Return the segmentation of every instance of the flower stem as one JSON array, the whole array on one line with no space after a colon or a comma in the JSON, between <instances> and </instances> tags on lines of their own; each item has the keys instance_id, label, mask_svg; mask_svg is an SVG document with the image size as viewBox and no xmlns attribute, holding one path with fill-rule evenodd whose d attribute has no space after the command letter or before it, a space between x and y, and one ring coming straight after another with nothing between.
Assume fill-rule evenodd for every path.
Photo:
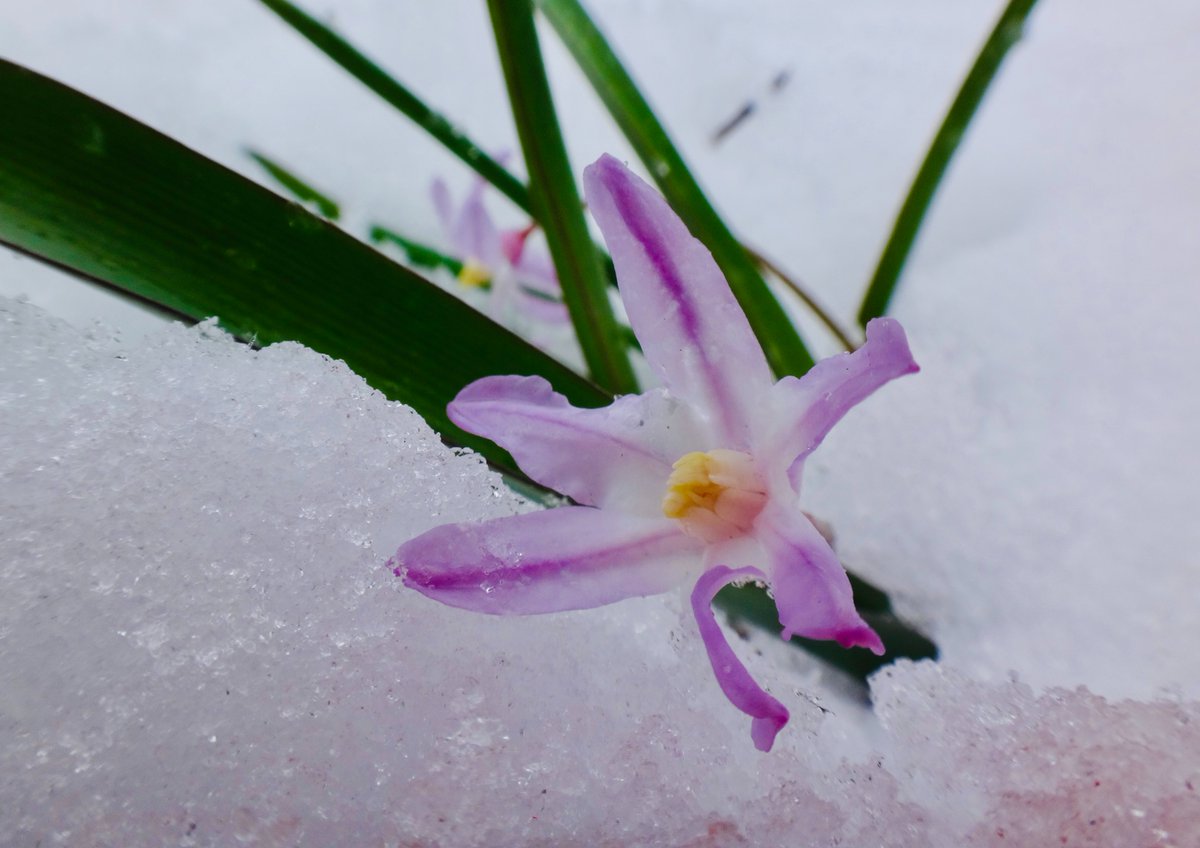
<instances>
[{"instance_id":1,"label":"flower stem","mask_svg":"<svg viewBox=\"0 0 1200 848\"><path fill-rule=\"evenodd\" d=\"M816 317L848 352L855 350L862 344L851 339L849 334L815 298L794 278L781 269L776 263L747 245L746 250L756 263L794 292Z\"/></svg>"},{"instance_id":2,"label":"flower stem","mask_svg":"<svg viewBox=\"0 0 1200 848\"><path fill-rule=\"evenodd\" d=\"M1010 0L1005 8L962 84L930 146L896 218L860 307L858 321L864 328L870 319L885 314L905 264L935 193L954 153L1006 54L1022 33L1025 21L1037 0Z\"/></svg>"},{"instance_id":3,"label":"flower stem","mask_svg":"<svg viewBox=\"0 0 1200 848\"><path fill-rule=\"evenodd\" d=\"M814 362L798 332L743 247L711 205L639 89L578 0L537 0L539 7L566 46L675 212L682 218L690 231L711 251L748 318L776 374L803 375Z\"/></svg>"},{"instance_id":4,"label":"flower stem","mask_svg":"<svg viewBox=\"0 0 1200 848\"><path fill-rule=\"evenodd\" d=\"M534 21L532 0L489 0L488 5L515 122L530 177L530 191L534 218L542 224L572 322L593 380L616 394L635 393L638 388L609 297L601 259L589 235L580 198L557 119L541 55Z\"/></svg>"}]
</instances>

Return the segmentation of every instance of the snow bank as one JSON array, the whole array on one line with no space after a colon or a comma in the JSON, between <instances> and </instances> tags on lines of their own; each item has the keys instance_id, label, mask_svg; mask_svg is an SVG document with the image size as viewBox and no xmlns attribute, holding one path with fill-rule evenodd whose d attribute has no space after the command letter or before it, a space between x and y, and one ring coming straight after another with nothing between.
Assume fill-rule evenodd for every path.
<instances>
[{"instance_id":1,"label":"snow bank","mask_svg":"<svg viewBox=\"0 0 1200 848\"><path fill-rule=\"evenodd\" d=\"M575 614L506 620L455 612L403 589L383 564L397 542L438 522L509 514L527 508L473 457L449 451L411 410L381 398L343 365L291 343L251 352L208 326L168 329L134 345L69 327L27 304L0 300L0 812L7 845L723 845L756 844L1003 845L1061 835L1072 845L1188 845L1200 840L1200 705L1185 702L1111 703L1082 691L1036 695L1015 683L981 684L931 665L894 668L875 681L879 718L834 694L819 702L820 673L808 660L766 638L741 647L756 674L792 708L795 718L770 756L751 748L743 718L720 695L680 597L651 598Z\"/></svg>"}]
</instances>

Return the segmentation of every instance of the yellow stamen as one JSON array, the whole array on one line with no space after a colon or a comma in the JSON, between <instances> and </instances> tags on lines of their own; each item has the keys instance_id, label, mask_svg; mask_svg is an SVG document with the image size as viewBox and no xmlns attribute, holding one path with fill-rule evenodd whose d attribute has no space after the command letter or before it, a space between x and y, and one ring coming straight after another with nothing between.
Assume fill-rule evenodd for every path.
<instances>
[{"instance_id":1,"label":"yellow stamen","mask_svg":"<svg viewBox=\"0 0 1200 848\"><path fill-rule=\"evenodd\" d=\"M712 463L709 454L697 450L684 455L672 465L673 470L667 482L667 491L662 503L663 513L670 518L681 518L694 508L706 509L711 511L724 487L712 481L710 475Z\"/></svg>"},{"instance_id":2,"label":"yellow stamen","mask_svg":"<svg viewBox=\"0 0 1200 848\"><path fill-rule=\"evenodd\" d=\"M663 512L667 517L680 520L686 533L709 542L736 536L749 530L766 500L766 495L750 456L737 451L718 449L707 452L689 452L675 462L662 503Z\"/></svg>"},{"instance_id":3,"label":"yellow stamen","mask_svg":"<svg viewBox=\"0 0 1200 848\"><path fill-rule=\"evenodd\" d=\"M470 287L481 287L488 284L491 280L491 273L487 266L474 259L469 259L463 265L457 276L460 282Z\"/></svg>"}]
</instances>

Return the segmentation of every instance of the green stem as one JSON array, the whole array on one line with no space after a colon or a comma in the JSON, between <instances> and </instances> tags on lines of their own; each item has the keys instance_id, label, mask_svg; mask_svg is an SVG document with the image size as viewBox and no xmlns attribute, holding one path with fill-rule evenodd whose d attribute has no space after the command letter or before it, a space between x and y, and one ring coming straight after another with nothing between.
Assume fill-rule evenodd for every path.
<instances>
[{"instance_id":1,"label":"green stem","mask_svg":"<svg viewBox=\"0 0 1200 848\"><path fill-rule=\"evenodd\" d=\"M1037 0L1010 0L982 48L943 120L917 173L897 217L860 306L858 321L864 328L868 321L885 313L899 281L900 276L932 200L952 157L1006 54L1021 35L1027 17Z\"/></svg>"},{"instance_id":2,"label":"green stem","mask_svg":"<svg viewBox=\"0 0 1200 848\"><path fill-rule=\"evenodd\" d=\"M532 214L532 207L527 186L452 125L450 121L427 105L407 88L340 36L287 0L259 0L316 47L382 98L412 120L527 213Z\"/></svg>"},{"instance_id":3,"label":"green stem","mask_svg":"<svg viewBox=\"0 0 1200 848\"><path fill-rule=\"evenodd\" d=\"M610 302L600 257L589 235L582 206L557 119L538 43L531 0L489 0L489 9L515 121L530 178L530 189L535 218L542 224L572 322L593 379L616 394L637 392L637 384Z\"/></svg>"},{"instance_id":4,"label":"green stem","mask_svg":"<svg viewBox=\"0 0 1200 848\"><path fill-rule=\"evenodd\" d=\"M748 246L745 249L760 266L790 289L809 309L813 314L829 331L848 353L855 350L861 345L850 338L850 335L816 299L797 280L787 273L777 264L759 252Z\"/></svg>"},{"instance_id":5,"label":"green stem","mask_svg":"<svg viewBox=\"0 0 1200 848\"><path fill-rule=\"evenodd\" d=\"M538 5L578 64L673 209L680 215L693 235L709 248L746 314L776 374L804 374L814 361L797 331L744 248L715 211L635 83L578 0L537 0Z\"/></svg>"}]
</instances>

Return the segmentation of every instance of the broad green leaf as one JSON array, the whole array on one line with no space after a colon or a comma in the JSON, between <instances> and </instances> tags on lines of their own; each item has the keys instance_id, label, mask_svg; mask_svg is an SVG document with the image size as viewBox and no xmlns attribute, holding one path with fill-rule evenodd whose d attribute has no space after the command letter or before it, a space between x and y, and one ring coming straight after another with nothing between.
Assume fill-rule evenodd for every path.
<instances>
[{"instance_id":1,"label":"broad green leaf","mask_svg":"<svg viewBox=\"0 0 1200 848\"><path fill-rule=\"evenodd\" d=\"M602 406L611 396L451 296L319 218L120 113L80 93L11 63L0 62L0 100L6 108L0 127L0 241L195 319L216 315L231 334L263 344L292 339L341 360L386 395L410 405L453 442L471 446L502 467L511 468L511 460L492 444L454 428L444 406L470 380L496 373L541 374L580 406Z\"/></svg>"},{"instance_id":2,"label":"broad green leaf","mask_svg":"<svg viewBox=\"0 0 1200 848\"><path fill-rule=\"evenodd\" d=\"M682 218L693 235L709 248L748 318L774 370L780 375L803 375L814 363L798 332L758 270L752 258L713 208L663 127L625 68L578 0L537 0L537 5L550 22L675 212Z\"/></svg>"}]
</instances>

